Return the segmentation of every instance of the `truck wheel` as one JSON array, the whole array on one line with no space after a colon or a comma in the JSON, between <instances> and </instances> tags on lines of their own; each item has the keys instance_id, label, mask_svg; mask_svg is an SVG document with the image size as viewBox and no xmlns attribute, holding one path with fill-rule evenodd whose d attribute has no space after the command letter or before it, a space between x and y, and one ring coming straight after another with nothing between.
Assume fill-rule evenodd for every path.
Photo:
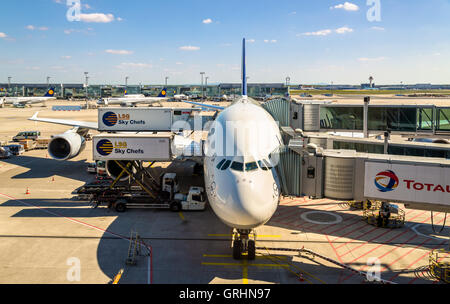
<instances>
[{"instance_id":1,"label":"truck wheel","mask_svg":"<svg viewBox=\"0 0 450 304\"><path fill-rule=\"evenodd\" d=\"M256 250L255 241L251 240L249 240L248 243L248 260L255 260L256 256Z\"/></svg>"},{"instance_id":2,"label":"truck wheel","mask_svg":"<svg viewBox=\"0 0 450 304\"><path fill-rule=\"evenodd\" d=\"M117 201L115 205L115 210L120 213L122 213L126 211L126 202L121 200L119 201Z\"/></svg>"},{"instance_id":3,"label":"truck wheel","mask_svg":"<svg viewBox=\"0 0 450 304\"><path fill-rule=\"evenodd\" d=\"M242 256L242 241L238 240L235 240L233 243L233 258L236 260L241 260Z\"/></svg>"},{"instance_id":4,"label":"truck wheel","mask_svg":"<svg viewBox=\"0 0 450 304\"><path fill-rule=\"evenodd\" d=\"M181 206L179 202L172 202L170 206L170 210L173 212L177 212L181 211Z\"/></svg>"}]
</instances>

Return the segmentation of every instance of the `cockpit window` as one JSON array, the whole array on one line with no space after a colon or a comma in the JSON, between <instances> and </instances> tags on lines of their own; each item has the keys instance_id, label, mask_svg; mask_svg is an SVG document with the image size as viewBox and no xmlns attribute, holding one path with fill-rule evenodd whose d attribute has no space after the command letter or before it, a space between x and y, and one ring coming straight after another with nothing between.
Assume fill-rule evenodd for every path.
<instances>
[{"instance_id":1,"label":"cockpit window","mask_svg":"<svg viewBox=\"0 0 450 304\"><path fill-rule=\"evenodd\" d=\"M231 166L231 170L232 169L236 171L242 172L244 171L243 168L244 170L243 166L244 167L243 163L237 162L233 162Z\"/></svg>"},{"instance_id":2,"label":"cockpit window","mask_svg":"<svg viewBox=\"0 0 450 304\"><path fill-rule=\"evenodd\" d=\"M231 162L230 160L227 160L224 164L221 169L223 171L227 170L230 166Z\"/></svg>"},{"instance_id":3,"label":"cockpit window","mask_svg":"<svg viewBox=\"0 0 450 304\"><path fill-rule=\"evenodd\" d=\"M247 172L257 170L258 168L257 164L256 162L252 162L250 163L246 163L245 165L245 169Z\"/></svg>"},{"instance_id":4,"label":"cockpit window","mask_svg":"<svg viewBox=\"0 0 450 304\"><path fill-rule=\"evenodd\" d=\"M220 169L225 162L227 160L224 159L220 162L219 163L217 166L217 169Z\"/></svg>"},{"instance_id":5,"label":"cockpit window","mask_svg":"<svg viewBox=\"0 0 450 304\"><path fill-rule=\"evenodd\" d=\"M271 165L270 161L269 161L265 159L263 160L268 169L271 170L273 166Z\"/></svg>"},{"instance_id":6,"label":"cockpit window","mask_svg":"<svg viewBox=\"0 0 450 304\"><path fill-rule=\"evenodd\" d=\"M258 163L261 169L265 171L268 171L269 169L264 163L263 161L258 161Z\"/></svg>"}]
</instances>

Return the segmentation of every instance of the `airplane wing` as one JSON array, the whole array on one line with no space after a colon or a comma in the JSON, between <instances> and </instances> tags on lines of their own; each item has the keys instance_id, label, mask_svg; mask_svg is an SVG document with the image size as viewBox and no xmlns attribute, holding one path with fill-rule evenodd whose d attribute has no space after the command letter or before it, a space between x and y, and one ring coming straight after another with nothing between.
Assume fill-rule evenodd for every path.
<instances>
[{"instance_id":1,"label":"airplane wing","mask_svg":"<svg viewBox=\"0 0 450 304\"><path fill-rule=\"evenodd\" d=\"M223 110L226 108L224 107L217 106L205 104L189 101L187 101L183 100L183 102L199 106L206 108L208 108L216 110Z\"/></svg>"},{"instance_id":2,"label":"airplane wing","mask_svg":"<svg viewBox=\"0 0 450 304\"><path fill-rule=\"evenodd\" d=\"M38 116L39 112L37 112L33 115L34 116L28 119L31 121L43 122L50 123L63 125L77 127L94 130L98 130L98 122L88 122L78 121L68 120L56 119L42 118L38 118Z\"/></svg>"}]
</instances>

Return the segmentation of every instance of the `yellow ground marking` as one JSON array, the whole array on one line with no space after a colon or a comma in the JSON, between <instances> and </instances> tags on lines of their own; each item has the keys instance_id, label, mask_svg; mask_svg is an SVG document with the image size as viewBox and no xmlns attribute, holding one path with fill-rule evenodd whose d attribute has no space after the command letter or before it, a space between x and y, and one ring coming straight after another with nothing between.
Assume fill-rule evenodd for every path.
<instances>
[{"instance_id":1,"label":"yellow ground marking","mask_svg":"<svg viewBox=\"0 0 450 304\"><path fill-rule=\"evenodd\" d=\"M246 266L242 263L216 263L202 262L202 265L209 266ZM248 264L248 266L257 267L267 267L278 268L289 267L289 265L285 264Z\"/></svg>"},{"instance_id":2,"label":"yellow ground marking","mask_svg":"<svg viewBox=\"0 0 450 304\"><path fill-rule=\"evenodd\" d=\"M182 212L179 212L179 215L182 220L185 221L185 218Z\"/></svg>"},{"instance_id":3,"label":"yellow ground marking","mask_svg":"<svg viewBox=\"0 0 450 304\"><path fill-rule=\"evenodd\" d=\"M232 258L232 255L214 255L204 254L203 257L216 258ZM287 259L287 257L283 256L273 256L278 258L281 259ZM256 256L256 259L266 259L266 257L262 256Z\"/></svg>"},{"instance_id":4,"label":"yellow ground marking","mask_svg":"<svg viewBox=\"0 0 450 304\"><path fill-rule=\"evenodd\" d=\"M117 275L115 277L112 284L115 285L117 285L119 282L123 274L124 270L125 269L121 269Z\"/></svg>"},{"instance_id":5,"label":"yellow ground marking","mask_svg":"<svg viewBox=\"0 0 450 304\"><path fill-rule=\"evenodd\" d=\"M243 283L244 285L248 285L249 281L248 283L248 262L245 258L243 265Z\"/></svg>"},{"instance_id":6,"label":"yellow ground marking","mask_svg":"<svg viewBox=\"0 0 450 304\"><path fill-rule=\"evenodd\" d=\"M295 265L290 263L290 267L292 267L301 272L315 279L323 284L327 284L327 283L315 276L311 274L299 267ZM268 258L267 259L276 263L277 262L273 260L278 258L275 256L270 255L269 251L265 246L267 253L268 251L268 255L262 257ZM297 276L298 276L298 273L296 273L290 269L288 267L288 271L289 271ZM308 283L313 284L312 282L305 278L304 278Z\"/></svg>"},{"instance_id":7,"label":"yellow ground marking","mask_svg":"<svg viewBox=\"0 0 450 304\"><path fill-rule=\"evenodd\" d=\"M208 236L213 237L231 237L234 235L230 234L208 234ZM259 237L268 238L281 238L281 235L257 235L258 239ZM249 235L252 237L253 237L253 235Z\"/></svg>"}]
</instances>

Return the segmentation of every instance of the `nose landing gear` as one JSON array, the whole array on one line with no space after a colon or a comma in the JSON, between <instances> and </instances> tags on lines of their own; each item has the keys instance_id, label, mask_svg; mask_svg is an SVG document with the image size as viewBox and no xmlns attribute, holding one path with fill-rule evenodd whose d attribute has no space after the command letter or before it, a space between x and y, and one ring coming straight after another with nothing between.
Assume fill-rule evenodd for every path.
<instances>
[{"instance_id":1,"label":"nose landing gear","mask_svg":"<svg viewBox=\"0 0 450 304\"><path fill-rule=\"evenodd\" d=\"M243 230L233 229L233 258L236 260L241 260L246 255L248 260L255 260L256 256L256 233L251 230Z\"/></svg>"}]
</instances>

